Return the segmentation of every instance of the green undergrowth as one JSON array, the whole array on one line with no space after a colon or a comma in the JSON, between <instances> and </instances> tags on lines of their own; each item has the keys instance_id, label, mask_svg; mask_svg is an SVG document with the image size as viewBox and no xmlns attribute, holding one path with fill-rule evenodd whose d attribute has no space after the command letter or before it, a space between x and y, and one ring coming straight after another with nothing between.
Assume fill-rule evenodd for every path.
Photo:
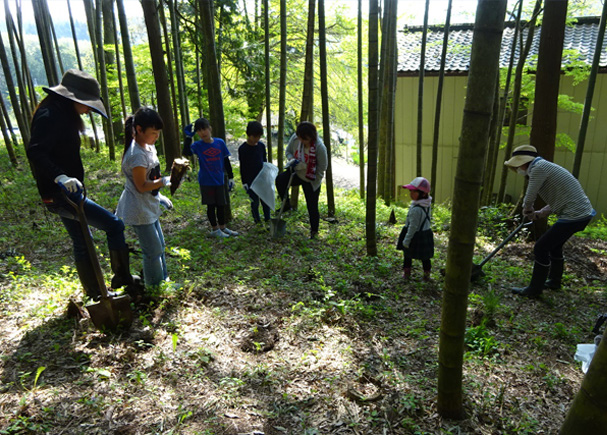
<instances>
[{"instance_id":1,"label":"green undergrowth","mask_svg":"<svg viewBox=\"0 0 607 435\"><path fill-rule=\"evenodd\" d=\"M241 236L221 241L207 237L210 229L193 172L172 198L175 207L161 216L171 283L155 290L149 306L134 305L136 318L130 333L102 335L86 320L76 323L64 316L68 298L83 299L71 258L71 243L58 218L43 209L26 162L16 170L3 160L0 175L0 305L3 320L2 370L0 433L60 433L78 417L79 425L71 433L109 433L103 416L112 414L115 427L134 427L141 433L248 433L255 430L270 433L319 433L348 428L352 433L537 433L538 428L556 433L564 409L579 386L581 373L573 358L576 343L586 342L595 316L605 309L607 297L600 269L569 268L564 275L564 291L547 293L538 303L513 297L508 289L529 279L531 247L524 232L482 268L487 276L470 285L465 338L464 381L467 418L460 422L440 420L436 412L437 362L446 255L450 229L450 203L435 205L433 214L436 248L431 283L423 283L420 263L415 262L412 282L402 281L402 254L393 247L408 212L405 204L388 207L377 201L377 257L366 254L365 205L356 190L335 189L336 223L322 221L318 238L311 241L303 194L297 211L286 213L287 235L273 240L265 227L253 225L248 198L240 183L231 195L233 220L228 225ZM113 211L122 190L119 163L109 161L107 155L83 149L89 198ZM509 206L481 209L474 261L478 264L517 224L508 220ZM589 259L604 256L605 218L598 219L584 231ZM92 231L106 280L111 277L104 234ZM134 249L132 270L141 270L141 253L133 232L127 227L127 240ZM542 390L553 406L545 413L531 392ZM326 196L322 187L320 217L327 217ZM387 223L393 210L398 224Z\"/></svg>"}]
</instances>

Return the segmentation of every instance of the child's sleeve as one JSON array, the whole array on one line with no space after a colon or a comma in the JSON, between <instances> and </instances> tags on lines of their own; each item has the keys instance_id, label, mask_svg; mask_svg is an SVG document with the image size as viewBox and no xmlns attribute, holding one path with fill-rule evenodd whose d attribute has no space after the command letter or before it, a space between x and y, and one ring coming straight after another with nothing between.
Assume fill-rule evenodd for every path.
<instances>
[{"instance_id":1,"label":"child's sleeve","mask_svg":"<svg viewBox=\"0 0 607 435\"><path fill-rule=\"evenodd\" d=\"M224 159L224 171L227 175L229 180L234 178L231 163L228 156L227 155Z\"/></svg>"},{"instance_id":2,"label":"child's sleeve","mask_svg":"<svg viewBox=\"0 0 607 435\"><path fill-rule=\"evenodd\" d=\"M409 211L409 215L406 219L409 221L407 233L403 242L403 246L406 248L409 248L411 242L416 232L420 230L422 222L422 216L423 212L420 207L412 207Z\"/></svg>"}]
</instances>

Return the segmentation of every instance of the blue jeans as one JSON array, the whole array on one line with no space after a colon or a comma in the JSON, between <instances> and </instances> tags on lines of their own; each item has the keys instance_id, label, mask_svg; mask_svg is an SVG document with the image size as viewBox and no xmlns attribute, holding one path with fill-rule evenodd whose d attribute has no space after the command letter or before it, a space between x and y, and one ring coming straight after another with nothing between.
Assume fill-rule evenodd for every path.
<instances>
[{"instance_id":1,"label":"blue jeans","mask_svg":"<svg viewBox=\"0 0 607 435\"><path fill-rule=\"evenodd\" d=\"M84 212L89 226L92 226L105 232L107 237L108 247L111 250L118 250L127 249L124 234L124 223L115 215L91 200L87 198L84 203ZM47 209L51 212L59 215L73 243L73 248L74 258L76 262L81 262L89 258L83 233L74 208L62 201L56 201L55 203L46 205Z\"/></svg>"},{"instance_id":2,"label":"blue jeans","mask_svg":"<svg viewBox=\"0 0 607 435\"><path fill-rule=\"evenodd\" d=\"M269 221L271 218L271 211L269 206L265 204L253 190L249 188L247 191L251 201L251 209L253 218L255 223L257 223L261 221L259 210L260 201L261 203L265 221Z\"/></svg>"},{"instance_id":3,"label":"blue jeans","mask_svg":"<svg viewBox=\"0 0 607 435\"><path fill-rule=\"evenodd\" d=\"M159 220L154 223L146 225L134 225L133 228L138 238L143 254L143 272L146 286L154 286L158 285L168 277L165 255L165 242Z\"/></svg>"}]
</instances>

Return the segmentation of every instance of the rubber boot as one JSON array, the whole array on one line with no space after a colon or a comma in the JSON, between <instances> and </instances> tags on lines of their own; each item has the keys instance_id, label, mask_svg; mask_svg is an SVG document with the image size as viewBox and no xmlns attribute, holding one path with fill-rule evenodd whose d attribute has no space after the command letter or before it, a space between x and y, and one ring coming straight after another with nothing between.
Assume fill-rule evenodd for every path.
<instances>
[{"instance_id":1,"label":"rubber boot","mask_svg":"<svg viewBox=\"0 0 607 435\"><path fill-rule=\"evenodd\" d=\"M547 280L544 285L544 288L555 290L557 290L561 288L562 277L564 268L564 258L557 259L551 258L551 262Z\"/></svg>"},{"instance_id":2,"label":"rubber boot","mask_svg":"<svg viewBox=\"0 0 607 435\"><path fill-rule=\"evenodd\" d=\"M512 288L512 293L531 298L536 298L540 296L543 290L546 279L548 275L549 269L549 265L543 265L537 262L535 262L530 284L526 287L520 288Z\"/></svg>"},{"instance_id":3,"label":"rubber boot","mask_svg":"<svg viewBox=\"0 0 607 435\"><path fill-rule=\"evenodd\" d=\"M85 294L90 298L94 300L98 300L101 296L98 288L98 284L96 276L94 269L92 265L88 260L75 262L77 273L84 290Z\"/></svg>"},{"instance_id":4,"label":"rubber boot","mask_svg":"<svg viewBox=\"0 0 607 435\"><path fill-rule=\"evenodd\" d=\"M144 287L143 283L140 277L136 275L131 275L129 263L129 252L128 248L120 250L109 250L111 267L114 274L111 281L111 288L116 289L125 286L128 294L132 296L134 295L143 293Z\"/></svg>"},{"instance_id":5,"label":"rubber boot","mask_svg":"<svg viewBox=\"0 0 607 435\"><path fill-rule=\"evenodd\" d=\"M411 268L407 267L406 266L403 270L403 278L407 281L411 279Z\"/></svg>"},{"instance_id":6,"label":"rubber boot","mask_svg":"<svg viewBox=\"0 0 607 435\"><path fill-rule=\"evenodd\" d=\"M424 274L423 279L424 282L430 282L432 281L431 276L431 271L429 270L424 270Z\"/></svg>"}]
</instances>

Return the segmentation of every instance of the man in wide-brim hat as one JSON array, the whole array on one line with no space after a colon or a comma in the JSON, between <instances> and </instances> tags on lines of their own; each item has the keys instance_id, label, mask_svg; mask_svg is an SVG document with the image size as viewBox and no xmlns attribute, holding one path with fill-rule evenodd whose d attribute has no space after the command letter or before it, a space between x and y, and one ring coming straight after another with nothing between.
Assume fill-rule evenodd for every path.
<instances>
[{"instance_id":1,"label":"man in wide-brim hat","mask_svg":"<svg viewBox=\"0 0 607 435\"><path fill-rule=\"evenodd\" d=\"M528 177L529 181L526 193L523 202L523 215L526 220L535 220L547 217L551 214L556 214L558 218L554 225L536 241L534 248L535 261L531 281L527 287L512 289L515 294L534 298L540 296L544 288L559 289L561 285L564 265L563 250L563 245L574 233L584 230L592 218L596 213L578 180L566 169L539 156L535 147L530 145L523 145L516 148L513 152L511 158L504 163L520 175ZM547 205L538 211L534 211L534 204L538 195Z\"/></svg>"},{"instance_id":2,"label":"man in wide-brim hat","mask_svg":"<svg viewBox=\"0 0 607 435\"><path fill-rule=\"evenodd\" d=\"M98 299L100 295L99 286L91 258L87 250L83 232L73 208L66 202L64 194L72 195L78 201L82 200L81 193L84 187L84 170L80 154L80 132L85 130L81 115L88 113L92 110L107 118L106 110L100 95L100 86L96 79L86 72L71 69L66 71L59 85L43 89L48 95L40 103L34 114L31 130L31 140L27 147L27 155L32 165L38 189L43 202L49 211L59 215L72 241L76 268L85 292L91 299ZM111 267L114 274L110 286L115 289L126 285L128 291L139 289L139 279L131 274L129 268L129 251L125 240L123 222L113 214L88 198L84 198L84 210L88 224L102 230L106 233L110 253Z\"/></svg>"}]
</instances>

